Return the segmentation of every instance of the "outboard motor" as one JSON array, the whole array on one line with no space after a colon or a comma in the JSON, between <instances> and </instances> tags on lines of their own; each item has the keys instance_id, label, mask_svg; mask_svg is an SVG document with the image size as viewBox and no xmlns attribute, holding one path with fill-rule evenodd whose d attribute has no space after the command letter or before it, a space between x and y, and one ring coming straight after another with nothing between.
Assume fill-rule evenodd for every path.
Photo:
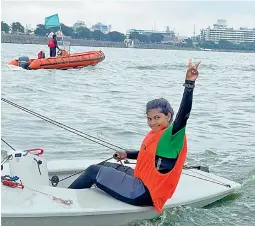
<instances>
[{"instance_id":1,"label":"outboard motor","mask_svg":"<svg viewBox=\"0 0 255 226\"><path fill-rule=\"evenodd\" d=\"M23 68L24 69L28 69L29 64L30 66L30 61L28 57L26 56L21 56L23 57L19 57L18 62L18 66Z\"/></svg>"},{"instance_id":2,"label":"outboard motor","mask_svg":"<svg viewBox=\"0 0 255 226\"><path fill-rule=\"evenodd\" d=\"M48 174L47 161L41 157L39 156L43 154L43 150L38 148L34 148L36 149L31 149L23 151L17 152L19 151L14 151L11 153L12 157L9 161L10 171L10 173L12 177L16 176L19 177L20 181L25 185L33 184L34 185L46 185L46 186L50 185L49 177ZM39 153L35 154L33 152L36 151L40 151Z\"/></svg>"}]
</instances>

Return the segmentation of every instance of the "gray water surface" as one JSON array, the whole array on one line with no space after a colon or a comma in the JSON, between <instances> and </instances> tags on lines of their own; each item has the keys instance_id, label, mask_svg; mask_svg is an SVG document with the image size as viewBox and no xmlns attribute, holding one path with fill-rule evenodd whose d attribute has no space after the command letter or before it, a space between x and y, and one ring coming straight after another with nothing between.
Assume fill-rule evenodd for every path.
<instances>
[{"instance_id":1,"label":"gray water surface","mask_svg":"<svg viewBox=\"0 0 255 226\"><path fill-rule=\"evenodd\" d=\"M146 123L145 106L148 101L154 98L163 97L169 100L175 111L177 113L184 89L183 84L188 61L191 56L195 61L202 60L194 93L192 112L187 126L188 148L189 146L187 162L191 164L208 165L211 172L243 184L239 193L203 209L177 208L155 220L136 223L131 225L169 225L173 226L218 225L243 225L250 226L255 225L255 88L255 54L155 50L102 48L107 58L97 66L63 71L59 70L46 70L28 71L15 67L7 65L8 60L24 55L34 58L41 49L49 55L47 46L11 44L2 44L2 63L1 92L3 97L31 110L74 128L127 149L139 149L143 136L149 131ZM115 152L62 129L22 111L1 101L2 131L2 137L15 148L23 150L28 148L41 147L45 150L45 157L49 159L91 159L96 158L107 159ZM96 49L88 47L72 47L72 52ZM8 150L7 146L2 143L2 149Z\"/></svg>"}]
</instances>

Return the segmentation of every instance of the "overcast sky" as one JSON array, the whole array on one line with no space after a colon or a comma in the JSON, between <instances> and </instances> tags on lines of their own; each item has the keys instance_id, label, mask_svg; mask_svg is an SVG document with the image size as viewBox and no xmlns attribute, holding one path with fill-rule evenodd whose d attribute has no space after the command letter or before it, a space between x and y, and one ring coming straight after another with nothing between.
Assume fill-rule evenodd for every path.
<instances>
[{"instance_id":1,"label":"overcast sky","mask_svg":"<svg viewBox=\"0 0 255 226\"><path fill-rule=\"evenodd\" d=\"M45 17L53 14L58 13L61 23L71 26L78 20L84 21L89 27L97 22L101 22L108 25L112 24L112 29L126 33L126 30L131 28L142 29L148 29L165 30L168 25L172 31L174 29L177 34L185 36L193 35L194 23L197 35L201 29L213 25L219 19L226 19L229 27L237 28L242 27L255 28L255 0L251 1L209 1L205 0L201 1L178 1L142 0L138 1L130 0L100 0L85 0L81 1L69 0L58 0L54 1L44 0L29 1L19 0L1 0L2 5L1 10L1 20L10 23L18 21L36 28L36 24L43 23Z\"/></svg>"}]
</instances>

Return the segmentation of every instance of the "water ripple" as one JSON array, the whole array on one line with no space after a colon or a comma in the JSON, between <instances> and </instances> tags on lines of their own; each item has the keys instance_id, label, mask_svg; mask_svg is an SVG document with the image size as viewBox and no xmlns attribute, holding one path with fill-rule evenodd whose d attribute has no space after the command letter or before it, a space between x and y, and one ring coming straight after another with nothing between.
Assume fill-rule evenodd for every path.
<instances>
[{"instance_id":1,"label":"water ripple","mask_svg":"<svg viewBox=\"0 0 255 226\"><path fill-rule=\"evenodd\" d=\"M102 48L106 56L105 60L97 66L84 68L77 70L48 70L28 71L15 67L8 66L7 62L11 59L26 54L31 56L42 50L48 53L48 46L6 44L2 44L2 97L35 111L41 114L99 138L128 149L139 150L140 144L148 129L146 122L145 108L146 102L154 98L164 97L170 101L176 115L181 101L187 63L191 56L195 61L202 60L199 70L199 76L194 93L192 110L187 129L189 148L187 162L191 164L207 165L212 172L244 184L240 196L234 199L226 200L207 209L177 208L152 221L142 221L131 225L177 225L181 226L206 225L241 225L248 226L255 225L254 216L255 191L254 187L255 145L255 97L254 90L255 54L241 53L225 53L170 50L172 51L127 49ZM81 158L109 158L114 151L84 139L32 116L2 102L2 137L17 149L25 149L39 146L44 148L47 157L51 159L64 158L76 159ZM95 48L86 47L72 47L72 51L84 51ZM9 148L3 145L4 150Z\"/></svg>"}]
</instances>

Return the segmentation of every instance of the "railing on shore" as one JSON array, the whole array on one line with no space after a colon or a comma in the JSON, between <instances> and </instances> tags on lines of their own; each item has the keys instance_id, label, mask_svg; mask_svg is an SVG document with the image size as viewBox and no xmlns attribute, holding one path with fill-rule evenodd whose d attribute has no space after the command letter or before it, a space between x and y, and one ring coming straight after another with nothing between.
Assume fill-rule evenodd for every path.
<instances>
[{"instance_id":1,"label":"railing on shore","mask_svg":"<svg viewBox=\"0 0 255 226\"><path fill-rule=\"evenodd\" d=\"M8 43L29 44L46 45L47 47L48 39L47 37L46 37L21 34L7 34L3 32L2 33L1 38L1 42L4 43ZM126 44L127 43L121 42L99 41L95 40L75 39L70 38L65 36L64 40L70 43L71 46L80 46L101 47L126 48L128 48ZM197 47L179 47L171 45L161 44L149 44L139 43L133 48L144 49L155 49L176 50L186 50L199 51L203 51L201 48ZM210 50L212 51L223 52L253 52L255 51L242 50L244 51L238 50L237 50L215 49Z\"/></svg>"},{"instance_id":2,"label":"railing on shore","mask_svg":"<svg viewBox=\"0 0 255 226\"><path fill-rule=\"evenodd\" d=\"M2 33L1 42L4 43L9 43L28 44L32 44L47 45L48 41L47 37L38 36L34 36L22 34L8 34ZM72 46L81 46L102 47L106 47L123 48L127 48L127 47L126 43L122 42L121 42L99 41L95 40L73 39L68 37L65 37L64 41L70 42L71 47ZM195 48L185 48L175 47L170 45L160 44L146 44L140 43L134 48L145 49L178 49L195 50L199 50ZM62 43L61 41L60 44Z\"/></svg>"}]
</instances>

